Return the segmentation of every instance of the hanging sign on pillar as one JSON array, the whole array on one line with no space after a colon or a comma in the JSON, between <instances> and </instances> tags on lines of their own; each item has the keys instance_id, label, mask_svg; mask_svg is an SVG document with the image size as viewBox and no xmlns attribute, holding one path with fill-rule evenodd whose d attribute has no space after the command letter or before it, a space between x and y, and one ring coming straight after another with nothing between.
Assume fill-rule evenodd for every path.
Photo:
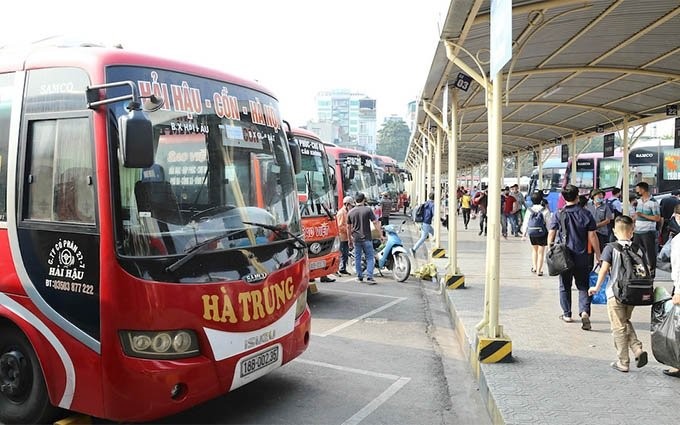
<instances>
[{"instance_id":1,"label":"hanging sign on pillar","mask_svg":"<svg viewBox=\"0 0 680 425\"><path fill-rule=\"evenodd\" d=\"M614 145L615 137L614 133L612 133L604 135L604 140L603 157L613 157L614 155Z\"/></svg>"},{"instance_id":2,"label":"hanging sign on pillar","mask_svg":"<svg viewBox=\"0 0 680 425\"><path fill-rule=\"evenodd\" d=\"M491 0L490 34L494 35L490 39L490 76L492 81L497 73L499 73L505 64L509 62L512 56L512 0Z\"/></svg>"},{"instance_id":3,"label":"hanging sign on pillar","mask_svg":"<svg viewBox=\"0 0 680 425\"><path fill-rule=\"evenodd\" d=\"M562 144L561 147L561 161L564 162L568 162L569 157L569 153L568 144Z\"/></svg>"},{"instance_id":4,"label":"hanging sign on pillar","mask_svg":"<svg viewBox=\"0 0 680 425\"><path fill-rule=\"evenodd\" d=\"M533 156L533 166L538 166L538 156L536 151L534 151L532 152Z\"/></svg>"},{"instance_id":5,"label":"hanging sign on pillar","mask_svg":"<svg viewBox=\"0 0 680 425\"><path fill-rule=\"evenodd\" d=\"M666 105L666 115L669 116L677 116L678 114L678 105L674 105Z\"/></svg>"},{"instance_id":6,"label":"hanging sign on pillar","mask_svg":"<svg viewBox=\"0 0 680 425\"><path fill-rule=\"evenodd\" d=\"M680 148L680 117L675 119L674 144L674 148Z\"/></svg>"}]
</instances>

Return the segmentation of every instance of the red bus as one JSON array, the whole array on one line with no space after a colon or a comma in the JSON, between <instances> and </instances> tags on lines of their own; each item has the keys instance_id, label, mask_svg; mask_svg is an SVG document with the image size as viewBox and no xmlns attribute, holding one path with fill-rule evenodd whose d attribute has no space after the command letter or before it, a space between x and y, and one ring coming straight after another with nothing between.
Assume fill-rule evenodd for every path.
<instances>
[{"instance_id":1,"label":"red bus","mask_svg":"<svg viewBox=\"0 0 680 425\"><path fill-rule=\"evenodd\" d=\"M57 407L115 421L148 421L178 412L251 382L300 355L309 346L310 314L306 301L308 279L306 249L302 240L294 167L299 165L299 149L287 140L274 95L258 85L221 72L166 59L101 47L35 47L32 51L13 54L5 49L0 57L0 262L3 272L0 287L0 423L27 423L48 421L56 415Z\"/></svg>"},{"instance_id":2,"label":"red bus","mask_svg":"<svg viewBox=\"0 0 680 425\"><path fill-rule=\"evenodd\" d=\"M309 278L313 279L325 277L338 271L339 265L339 244L338 229L335 217L334 197L335 169L329 166L323 142L313 133L307 130L299 128L294 128L291 133L293 138L300 148L302 163L301 171L296 175L304 238L308 246L309 268ZM316 285L310 284L310 289L315 293Z\"/></svg>"},{"instance_id":3,"label":"red bus","mask_svg":"<svg viewBox=\"0 0 680 425\"><path fill-rule=\"evenodd\" d=\"M378 178L381 192L387 192L392 202L392 210L397 211L401 210L403 200L401 195L405 190L403 178L398 165L397 160L389 156L379 155L373 155L374 163L383 170L382 176Z\"/></svg>"},{"instance_id":4,"label":"red bus","mask_svg":"<svg viewBox=\"0 0 680 425\"><path fill-rule=\"evenodd\" d=\"M364 193L370 205L377 205L380 198L379 183L377 178L372 156L364 152L348 148L340 147L334 144L329 143L325 143L325 149L328 156L329 162L335 169L335 174L337 177L337 188L334 204L337 209L341 207L343 197L347 195L354 196L360 192Z\"/></svg>"}]
</instances>

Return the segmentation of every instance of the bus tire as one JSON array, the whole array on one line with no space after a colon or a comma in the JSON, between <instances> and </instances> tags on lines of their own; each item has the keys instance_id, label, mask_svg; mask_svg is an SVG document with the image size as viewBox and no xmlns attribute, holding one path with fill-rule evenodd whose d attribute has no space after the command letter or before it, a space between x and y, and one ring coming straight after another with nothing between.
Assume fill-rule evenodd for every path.
<instances>
[{"instance_id":1,"label":"bus tire","mask_svg":"<svg viewBox=\"0 0 680 425\"><path fill-rule=\"evenodd\" d=\"M14 423L50 423L59 411L59 409L51 405L40 365L31 344L23 333L14 326L1 326L0 331L0 422L9 424Z\"/></svg>"}]
</instances>

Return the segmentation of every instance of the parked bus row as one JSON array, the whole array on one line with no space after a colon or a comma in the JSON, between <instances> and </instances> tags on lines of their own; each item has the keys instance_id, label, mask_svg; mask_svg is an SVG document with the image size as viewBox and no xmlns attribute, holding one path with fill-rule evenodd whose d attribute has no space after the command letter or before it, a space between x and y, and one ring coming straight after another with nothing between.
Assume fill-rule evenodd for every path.
<instances>
[{"instance_id":1,"label":"parked bus row","mask_svg":"<svg viewBox=\"0 0 680 425\"><path fill-rule=\"evenodd\" d=\"M542 182L539 181L537 168L533 170L530 182L528 195L537 189L542 189L546 195L551 210L562 208L564 202L559 195L561 189L571 182L572 169L575 169L575 184L580 190L582 194L589 194L595 187L609 193L613 187L622 187L623 177L628 176L630 188L643 181L649 184L650 191L654 196L663 197L675 190L680 190L680 149L674 148L672 140L638 141L629 151L629 169L623 172L623 158L622 149L616 149L613 157L603 157L602 152L579 154L574 168L571 157L566 163L557 158L549 158L542 165Z\"/></svg>"},{"instance_id":2,"label":"parked bus row","mask_svg":"<svg viewBox=\"0 0 680 425\"><path fill-rule=\"evenodd\" d=\"M306 130L289 128L280 116L278 100L265 87L226 73L168 59L102 47L61 47L37 45L27 50L0 49L0 261L4 276L0 284L0 423L48 422L65 410L117 421L148 421L179 412L253 381L299 356L309 344L311 316L307 303L308 281L337 272L339 243L335 215L344 196L363 192L375 206L383 189L401 191L401 174L393 160L379 173L372 155L326 143Z\"/></svg>"}]
</instances>

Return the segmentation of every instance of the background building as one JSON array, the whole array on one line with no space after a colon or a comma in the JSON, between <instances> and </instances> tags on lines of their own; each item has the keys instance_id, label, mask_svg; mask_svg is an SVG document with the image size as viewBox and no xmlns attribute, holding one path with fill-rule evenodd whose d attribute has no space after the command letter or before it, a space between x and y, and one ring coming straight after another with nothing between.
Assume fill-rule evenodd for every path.
<instances>
[{"instance_id":1,"label":"background building","mask_svg":"<svg viewBox=\"0 0 680 425\"><path fill-rule=\"evenodd\" d=\"M316 127L320 128L329 123L336 127L338 132L332 131L334 139L327 139L317 132L321 138L343 146L349 147L375 154L376 146L376 100L361 93L354 93L346 89L337 89L335 90L319 92L316 97L318 123L309 123L307 127L311 130Z\"/></svg>"}]
</instances>

